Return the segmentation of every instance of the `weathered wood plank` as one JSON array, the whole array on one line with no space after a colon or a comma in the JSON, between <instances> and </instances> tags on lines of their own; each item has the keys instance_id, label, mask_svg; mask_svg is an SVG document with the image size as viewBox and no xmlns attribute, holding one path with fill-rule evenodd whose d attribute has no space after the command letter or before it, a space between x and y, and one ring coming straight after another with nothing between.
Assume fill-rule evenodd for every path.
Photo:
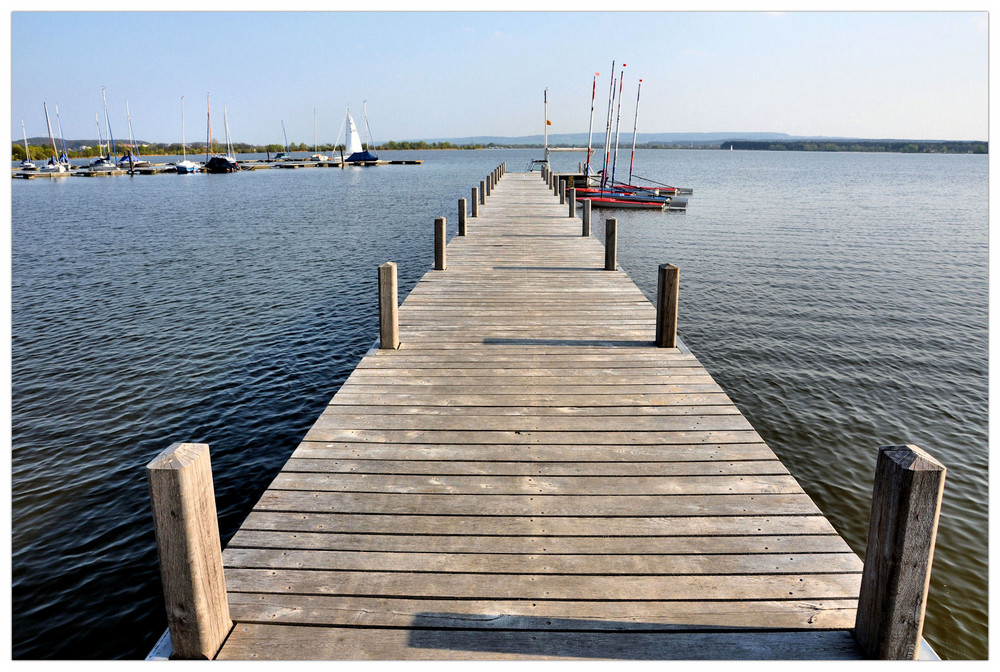
<instances>
[{"instance_id":1,"label":"weathered wood plank","mask_svg":"<svg viewBox=\"0 0 1000 672\"><path fill-rule=\"evenodd\" d=\"M599 602L531 600L471 600L467 601L315 595L286 595L263 593L236 593L231 596L232 613L239 621L275 624L302 624L362 627L411 627L417 621L443 628L498 630L538 630L540 618L551 629L553 620L572 620L572 629L610 631L649 630L652 625L663 632L751 628L759 628L763 622L773 629L795 628L846 629L852 626L856 600L738 601L696 602L607 601Z\"/></svg>"},{"instance_id":2,"label":"weathered wood plank","mask_svg":"<svg viewBox=\"0 0 1000 672\"><path fill-rule=\"evenodd\" d=\"M565 538L565 544L584 543L580 537L603 539L622 548L623 538L642 539L693 537L705 538L720 537L803 535L837 535L832 525L816 511L805 514L718 516L669 516L615 515L573 516L498 515L487 512L441 516L411 512L399 515L392 514L294 511L258 507L249 514L242 529L268 530L294 532L314 532L319 534L430 535L427 548L435 549L436 534L475 540L484 536L502 537L507 544L515 544L517 537L524 538L525 549L535 549L535 541L543 539L542 550L560 548L565 551L572 551L573 545L559 546L558 538ZM449 543L461 544L453 538Z\"/></svg>"},{"instance_id":3,"label":"weathered wood plank","mask_svg":"<svg viewBox=\"0 0 1000 672\"><path fill-rule=\"evenodd\" d=\"M592 576L625 575L649 576L771 574L861 573L862 565L855 553L793 554L596 554L526 554L474 552L470 553L400 552L241 548L230 547L224 552L223 561L227 568L276 569L295 569L458 574L462 573L587 575Z\"/></svg>"},{"instance_id":4,"label":"weathered wood plank","mask_svg":"<svg viewBox=\"0 0 1000 672\"><path fill-rule=\"evenodd\" d=\"M429 660L512 660L585 659L650 660L786 659L857 660L862 658L849 631L764 632L662 633L585 632L538 630L468 630L323 628L261 624L246 624L236 627L219 659L286 660L292 658L350 660L366 659L385 660L418 659ZM439 614L429 614L415 622L422 627L448 619Z\"/></svg>"}]
</instances>

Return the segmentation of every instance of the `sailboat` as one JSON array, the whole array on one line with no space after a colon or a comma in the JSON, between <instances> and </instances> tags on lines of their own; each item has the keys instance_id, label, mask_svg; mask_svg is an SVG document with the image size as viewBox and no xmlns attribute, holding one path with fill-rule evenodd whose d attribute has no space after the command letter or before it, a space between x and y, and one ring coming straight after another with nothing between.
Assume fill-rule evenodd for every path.
<instances>
[{"instance_id":1,"label":"sailboat","mask_svg":"<svg viewBox=\"0 0 1000 672\"><path fill-rule=\"evenodd\" d=\"M127 162L129 166L130 171L138 167L147 167L151 166L150 162L141 158L136 144L134 138L132 128L128 101L126 100L127 123L129 132L130 149L126 150L126 153L119 162L119 166Z\"/></svg>"},{"instance_id":2,"label":"sailboat","mask_svg":"<svg viewBox=\"0 0 1000 672\"><path fill-rule=\"evenodd\" d=\"M276 154L273 160L276 161L291 161L292 158L289 152L288 147L287 138L284 125L283 120L281 120L281 124L282 130L284 151Z\"/></svg>"},{"instance_id":3,"label":"sailboat","mask_svg":"<svg viewBox=\"0 0 1000 672\"><path fill-rule=\"evenodd\" d=\"M224 107L224 114L226 133L227 154L212 156L207 161L205 167L206 172L213 173L231 173L239 170L238 164L232 154L229 136L227 108ZM208 142L205 149L210 152L212 146L211 131L210 101L209 99L208 110Z\"/></svg>"},{"instance_id":4,"label":"sailboat","mask_svg":"<svg viewBox=\"0 0 1000 672\"><path fill-rule=\"evenodd\" d=\"M43 106L45 113L47 127L50 143L52 150L52 155L46 164L39 169L41 172L52 173L67 173L68 169L64 164L59 162L58 155L51 127L50 120L47 110L47 105L43 100Z\"/></svg>"},{"instance_id":5,"label":"sailboat","mask_svg":"<svg viewBox=\"0 0 1000 672\"><path fill-rule=\"evenodd\" d=\"M32 162L31 162L29 146L27 141L25 128L23 120L21 122L24 138L25 158L20 165L20 170L25 171L34 171L39 168Z\"/></svg>"},{"instance_id":6,"label":"sailboat","mask_svg":"<svg viewBox=\"0 0 1000 672\"><path fill-rule=\"evenodd\" d=\"M98 128L99 140L101 144L101 154L97 159L87 166L89 171L99 172L108 172L117 170L117 165L114 159L117 156L111 131L107 107L105 87L102 87L102 95L104 102L105 117L108 140L107 150L105 152L104 142L100 132L100 126L97 113L95 113L95 122Z\"/></svg>"},{"instance_id":7,"label":"sailboat","mask_svg":"<svg viewBox=\"0 0 1000 672\"><path fill-rule=\"evenodd\" d=\"M200 165L186 158L186 143L184 117L184 95L181 96L182 118L182 161L175 164L175 169L178 174L189 174L199 172L201 168Z\"/></svg>"},{"instance_id":8,"label":"sailboat","mask_svg":"<svg viewBox=\"0 0 1000 672\"><path fill-rule=\"evenodd\" d=\"M348 142L346 150L348 155L345 162L355 165L362 165L375 162L378 158L362 145L357 127L347 108L346 122L348 130ZM365 104L365 109L364 116L366 128L368 129L367 113ZM365 134L368 139L368 147L370 147L370 131Z\"/></svg>"}]
</instances>

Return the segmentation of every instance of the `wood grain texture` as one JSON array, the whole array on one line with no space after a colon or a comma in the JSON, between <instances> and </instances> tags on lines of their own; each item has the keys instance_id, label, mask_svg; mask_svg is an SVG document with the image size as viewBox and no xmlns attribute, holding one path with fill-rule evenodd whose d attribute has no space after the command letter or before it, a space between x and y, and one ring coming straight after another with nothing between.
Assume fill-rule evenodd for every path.
<instances>
[{"instance_id":1,"label":"wood grain texture","mask_svg":"<svg viewBox=\"0 0 1000 672\"><path fill-rule=\"evenodd\" d=\"M856 658L860 654L851 637L862 570L860 561L695 356L676 347L656 348L656 308L622 271L604 272L606 248L560 205L558 176L497 171L493 183L474 190L466 232L447 244L447 272L427 271L399 308L400 347L372 351L357 365L224 551L231 607L239 622L219 658L702 658Z\"/></svg>"},{"instance_id":2,"label":"wood grain texture","mask_svg":"<svg viewBox=\"0 0 1000 672\"><path fill-rule=\"evenodd\" d=\"M147 473L168 624L174 657L184 659L212 659L232 628L228 604L208 444L174 443L147 465Z\"/></svg>"}]
</instances>

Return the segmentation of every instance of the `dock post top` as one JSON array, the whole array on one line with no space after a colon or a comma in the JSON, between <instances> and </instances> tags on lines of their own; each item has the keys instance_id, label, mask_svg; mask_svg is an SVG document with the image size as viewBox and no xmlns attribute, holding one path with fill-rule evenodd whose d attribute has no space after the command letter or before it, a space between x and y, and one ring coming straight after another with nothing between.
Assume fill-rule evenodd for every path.
<instances>
[{"instance_id":1,"label":"dock post top","mask_svg":"<svg viewBox=\"0 0 1000 672\"><path fill-rule=\"evenodd\" d=\"M925 451L914 445L879 447L874 481L871 513L854 634L863 651L870 658L886 660L915 660L919 655L932 563L946 472L946 468Z\"/></svg>"},{"instance_id":2,"label":"dock post top","mask_svg":"<svg viewBox=\"0 0 1000 672\"><path fill-rule=\"evenodd\" d=\"M209 451L207 443L173 443L146 466L159 563L173 656L185 659L212 659L221 647L232 627L227 596Z\"/></svg>"}]
</instances>

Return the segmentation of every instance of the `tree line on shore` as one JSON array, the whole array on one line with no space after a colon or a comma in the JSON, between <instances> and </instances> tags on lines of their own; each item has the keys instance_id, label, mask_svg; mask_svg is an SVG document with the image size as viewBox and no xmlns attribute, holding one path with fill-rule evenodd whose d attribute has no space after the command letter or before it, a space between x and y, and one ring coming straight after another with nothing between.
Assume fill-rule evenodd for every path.
<instances>
[{"instance_id":1,"label":"tree line on shore","mask_svg":"<svg viewBox=\"0 0 1000 672\"><path fill-rule=\"evenodd\" d=\"M719 144L681 143L643 143L636 146L641 149L705 149L773 151L874 152L975 154L988 154L988 142L972 141L931 142L911 141L759 141L731 140ZM532 149L543 147L536 144L500 145L495 143L455 144L445 141L436 142L416 141L388 141L372 149L379 150L457 150L501 148ZM182 155L182 143L143 143L137 147L140 156ZM286 150L281 144L254 145L246 143L234 143L233 148L236 153L276 154ZM288 152L323 152L336 153L344 151L344 144L323 144L313 147L303 143L289 143ZM104 154L106 147L91 146L66 150L69 158L93 158ZM51 145L28 145L32 160L45 160L52 155ZM12 159L17 162L25 158L24 144L12 142ZM189 143L186 148L188 154L197 155L206 152L205 143ZM132 148L126 143L116 143L120 156ZM224 151L225 144L217 141L213 143L213 152ZM549 148L559 148L558 144Z\"/></svg>"},{"instance_id":2,"label":"tree line on shore","mask_svg":"<svg viewBox=\"0 0 1000 672\"><path fill-rule=\"evenodd\" d=\"M886 140L870 141L819 141L813 140L772 142L774 141L746 141L734 140L721 143L720 149L771 151L800 151L920 153L977 154L988 154L988 142L968 141L934 142L930 141L890 141Z\"/></svg>"}]
</instances>

